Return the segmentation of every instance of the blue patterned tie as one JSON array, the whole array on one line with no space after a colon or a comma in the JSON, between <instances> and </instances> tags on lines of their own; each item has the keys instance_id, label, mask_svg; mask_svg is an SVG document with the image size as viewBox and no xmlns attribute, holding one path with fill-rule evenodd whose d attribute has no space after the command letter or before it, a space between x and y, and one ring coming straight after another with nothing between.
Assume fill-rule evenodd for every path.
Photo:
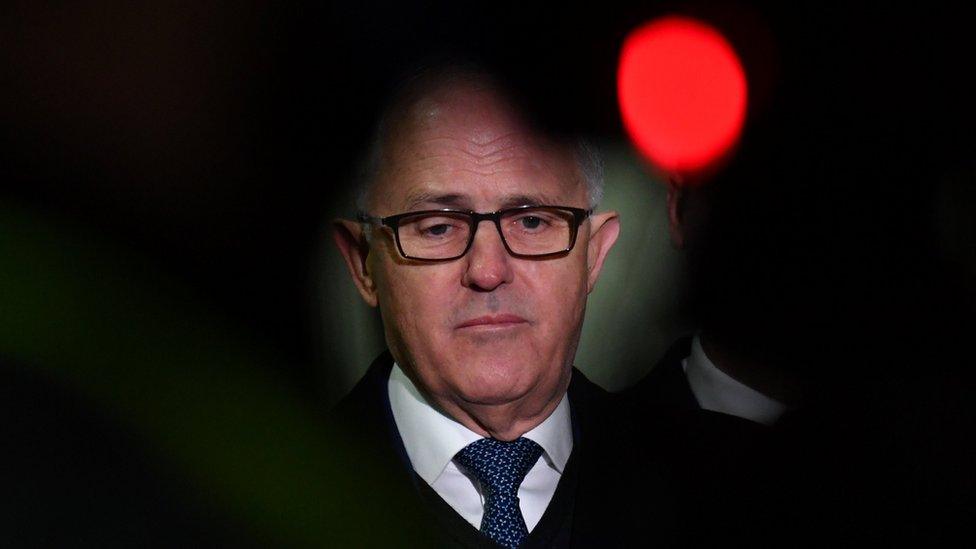
<instances>
[{"instance_id":1,"label":"blue patterned tie","mask_svg":"<svg viewBox=\"0 0 976 549\"><path fill-rule=\"evenodd\" d=\"M475 473L481 484L485 499L484 512L480 531L497 543L505 547L517 548L529 534L519 507L518 489L525 476L541 456L543 450L538 444L521 436L514 441L507 442L489 438L482 439L468 445L455 456L455 462Z\"/></svg>"}]
</instances>

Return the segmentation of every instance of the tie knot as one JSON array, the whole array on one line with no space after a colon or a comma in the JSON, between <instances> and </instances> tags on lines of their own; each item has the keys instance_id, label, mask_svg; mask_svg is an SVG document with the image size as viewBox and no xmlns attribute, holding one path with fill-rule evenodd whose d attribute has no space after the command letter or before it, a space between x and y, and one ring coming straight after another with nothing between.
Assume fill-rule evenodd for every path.
<instances>
[{"instance_id":1,"label":"tie knot","mask_svg":"<svg viewBox=\"0 0 976 549\"><path fill-rule=\"evenodd\" d=\"M516 496L520 485L529 471L540 457L543 450L536 442L523 437L509 442L489 438L485 438L470 444L461 450L455 457L457 463L475 473L487 496L498 495Z\"/></svg>"}]
</instances>

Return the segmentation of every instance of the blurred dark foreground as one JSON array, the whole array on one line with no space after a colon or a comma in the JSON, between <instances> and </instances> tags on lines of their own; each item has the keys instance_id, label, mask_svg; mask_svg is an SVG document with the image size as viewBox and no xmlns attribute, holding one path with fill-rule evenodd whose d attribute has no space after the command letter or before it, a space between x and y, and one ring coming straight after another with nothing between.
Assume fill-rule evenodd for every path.
<instances>
[{"instance_id":1,"label":"blurred dark foreground","mask_svg":"<svg viewBox=\"0 0 976 549\"><path fill-rule=\"evenodd\" d=\"M367 364L345 364L342 348L359 344L324 328L347 319L341 296L320 299L312 287L350 287L319 272L323 218L350 212L341 185L369 132L375 110L399 69L431 50L475 51L523 83L544 117L570 130L621 141L613 85L616 49L627 30L648 18L677 9L727 26L758 92L739 158L724 175L743 191L724 194L721 242L710 280L699 281L729 313L770 330L812 373L815 406L780 429L772 447L714 447L717 463L750 463L775 491L750 507L730 496L720 501L740 520L728 535L745 537L751 529L784 535L788 545L814 541L946 541L975 520L971 350L976 292L973 91L968 79L970 23L958 14L930 6L859 8L819 5L787 9L772 2L614 4L599 8L485 6L474 22L468 7L448 2L398 7L210 2L147 8L95 1L84 6L16 2L0 8L0 401L3 412L2 485L8 489L0 515L2 546L301 546L424 543L405 501L381 513L383 527L357 496L387 495L388 473L327 428L326 405L339 398L342 375ZM620 344L644 371L658 358L641 337ZM769 37L751 39L741 13L765 22ZM599 334L620 334L611 319Z\"/></svg>"}]
</instances>

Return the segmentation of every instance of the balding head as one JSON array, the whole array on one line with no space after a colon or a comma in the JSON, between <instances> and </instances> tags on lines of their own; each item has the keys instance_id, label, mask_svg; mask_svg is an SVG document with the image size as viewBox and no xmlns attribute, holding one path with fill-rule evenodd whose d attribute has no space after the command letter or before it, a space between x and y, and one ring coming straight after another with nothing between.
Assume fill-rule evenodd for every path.
<instances>
[{"instance_id":1,"label":"balding head","mask_svg":"<svg viewBox=\"0 0 976 549\"><path fill-rule=\"evenodd\" d=\"M595 207L603 196L603 164L596 150L583 139L546 134L525 111L519 99L493 75L477 67L469 65L447 65L420 71L402 85L388 103L378 123L359 182L357 205L360 211L371 211L373 191L379 182L396 176L403 150L409 150L412 144L446 128L466 128L467 152L484 158L485 163L500 159L505 153L524 145L569 157L576 168L573 179L585 187L589 207Z\"/></svg>"}]
</instances>

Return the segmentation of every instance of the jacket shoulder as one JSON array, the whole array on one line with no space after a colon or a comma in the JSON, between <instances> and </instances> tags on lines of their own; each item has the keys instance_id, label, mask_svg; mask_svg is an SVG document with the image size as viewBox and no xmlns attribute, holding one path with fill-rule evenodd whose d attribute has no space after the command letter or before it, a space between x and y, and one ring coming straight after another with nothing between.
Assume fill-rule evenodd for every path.
<instances>
[{"instance_id":1,"label":"jacket shoulder","mask_svg":"<svg viewBox=\"0 0 976 549\"><path fill-rule=\"evenodd\" d=\"M352 420L367 415L382 407L382 402L389 399L386 395L388 379L393 365L393 360L388 350L382 352L371 364L366 373L356 384L351 391L338 402L331 410L330 416L336 420Z\"/></svg>"}]
</instances>

